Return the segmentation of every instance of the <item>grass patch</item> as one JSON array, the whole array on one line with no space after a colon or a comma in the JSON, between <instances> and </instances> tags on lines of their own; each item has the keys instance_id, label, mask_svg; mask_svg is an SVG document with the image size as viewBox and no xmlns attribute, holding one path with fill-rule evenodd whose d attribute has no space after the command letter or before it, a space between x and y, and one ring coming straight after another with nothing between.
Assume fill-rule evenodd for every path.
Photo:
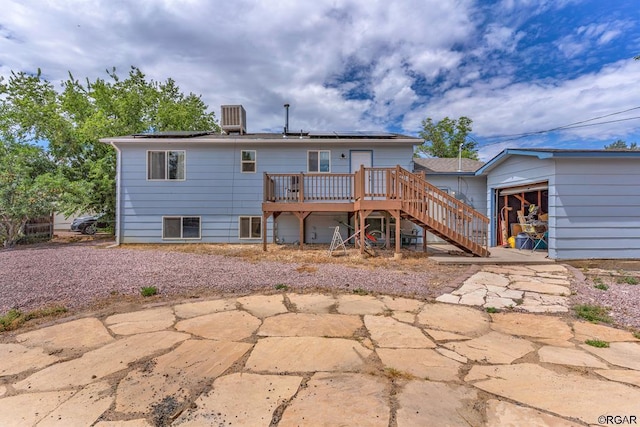
<instances>
[{"instance_id":1,"label":"grass patch","mask_svg":"<svg viewBox=\"0 0 640 427\"><path fill-rule=\"evenodd\" d=\"M605 341L597 339L589 339L584 342L588 345L599 348L609 348L609 343Z\"/></svg>"},{"instance_id":2,"label":"grass patch","mask_svg":"<svg viewBox=\"0 0 640 427\"><path fill-rule=\"evenodd\" d=\"M497 313L500 311L497 308L493 307L486 307L486 312L489 313Z\"/></svg>"},{"instance_id":3,"label":"grass patch","mask_svg":"<svg viewBox=\"0 0 640 427\"><path fill-rule=\"evenodd\" d=\"M286 291L290 288L287 285L283 284L276 284L275 287L276 290Z\"/></svg>"},{"instance_id":4,"label":"grass patch","mask_svg":"<svg viewBox=\"0 0 640 427\"><path fill-rule=\"evenodd\" d=\"M67 312L66 308L62 306L53 306L36 310L26 313L24 313L18 309L12 309L0 316L0 332L12 330L16 329L29 320L53 316Z\"/></svg>"},{"instance_id":5,"label":"grass patch","mask_svg":"<svg viewBox=\"0 0 640 427\"><path fill-rule=\"evenodd\" d=\"M608 314L608 310L604 307L586 304L573 306L573 309L578 317L582 318L591 322L595 322L612 323L612 318Z\"/></svg>"},{"instance_id":6,"label":"grass patch","mask_svg":"<svg viewBox=\"0 0 640 427\"><path fill-rule=\"evenodd\" d=\"M605 291L609 289L609 288L606 284L602 283L600 283L593 286L596 287L594 288Z\"/></svg>"},{"instance_id":7,"label":"grass patch","mask_svg":"<svg viewBox=\"0 0 640 427\"><path fill-rule=\"evenodd\" d=\"M145 297L149 297L158 294L158 288L154 286L148 286L146 287L142 287L140 291L142 296Z\"/></svg>"},{"instance_id":8,"label":"grass patch","mask_svg":"<svg viewBox=\"0 0 640 427\"><path fill-rule=\"evenodd\" d=\"M593 277L593 281L594 285L599 285L604 284L603 279L599 277L595 277L594 279Z\"/></svg>"},{"instance_id":9,"label":"grass patch","mask_svg":"<svg viewBox=\"0 0 640 427\"><path fill-rule=\"evenodd\" d=\"M640 282L636 277L630 276L629 276L618 277L617 282L619 284L638 285Z\"/></svg>"},{"instance_id":10,"label":"grass patch","mask_svg":"<svg viewBox=\"0 0 640 427\"><path fill-rule=\"evenodd\" d=\"M634 333L633 331L633 335L636 339L640 339L640 331L635 331Z\"/></svg>"},{"instance_id":11,"label":"grass patch","mask_svg":"<svg viewBox=\"0 0 640 427\"><path fill-rule=\"evenodd\" d=\"M369 292L361 288L358 288L353 290L353 293L357 295L362 295L362 296L370 294L369 293Z\"/></svg>"}]
</instances>

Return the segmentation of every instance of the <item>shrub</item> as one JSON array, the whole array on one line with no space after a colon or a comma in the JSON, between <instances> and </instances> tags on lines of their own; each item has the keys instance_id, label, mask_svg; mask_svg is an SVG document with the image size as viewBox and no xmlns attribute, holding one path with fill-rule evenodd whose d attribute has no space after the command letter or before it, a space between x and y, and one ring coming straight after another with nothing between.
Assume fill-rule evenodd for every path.
<instances>
[{"instance_id":1,"label":"shrub","mask_svg":"<svg viewBox=\"0 0 640 427\"><path fill-rule=\"evenodd\" d=\"M617 279L617 283L622 284L636 285L639 283L640 283L638 279L636 277L630 276L623 276L625 277L620 277Z\"/></svg>"},{"instance_id":2,"label":"shrub","mask_svg":"<svg viewBox=\"0 0 640 427\"><path fill-rule=\"evenodd\" d=\"M607 348L609 347L609 343L608 342L597 339L590 339L585 341L586 344L594 347L601 348Z\"/></svg>"},{"instance_id":3,"label":"shrub","mask_svg":"<svg viewBox=\"0 0 640 427\"><path fill-rule=\"evenodd\" d=\"M144 297L148 297L156 295L158 292L158 288L154 286L148 286L146 287L142 287L141 290L141 295Z\"/></svg>"},{"instance_id":4,"label":"shrub","mask_svg":"<svg viewBox=\"0 0 640 427\"><path fill-rule=\"evenodd\" d=\"M573 308L577 316L591 322L596 322L611 323L612 321L611 317L608 314L608 310L604 307L586 304L573 306Z\"/></svg>"},{"instance_id":5,"label":"shrub","mask_svg":"<svg viewBox=\"0 0 640 427\"><path fill-rule=\"evenodd\" d=\"M287 291L288 290L288 286L284 284L276 284L275 287L276 291L277 290Z\"/></svg>"}]
</instances>

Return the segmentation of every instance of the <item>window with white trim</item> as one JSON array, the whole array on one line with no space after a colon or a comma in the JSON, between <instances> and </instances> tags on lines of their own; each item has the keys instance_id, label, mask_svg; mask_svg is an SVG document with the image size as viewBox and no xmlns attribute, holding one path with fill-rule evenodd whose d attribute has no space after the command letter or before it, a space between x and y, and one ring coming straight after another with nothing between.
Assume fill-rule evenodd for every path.
<instances>
[{"instance_id":1,"label":"window with white trim","mask_svg":"<svg viewBox=\"0 0 640 427\"><path fill-rule=\"evenodd\" d=\"M262 238L262 216L239 216L239 239L258 239Z\"/></svg>"},{"instance_id":2,"label":"window with white trim","mask_svg":"<svg viewBox=\"0 0 640 427\"><path fill-rule=\"evenodd\" d=\"M168 217L163 217L163 224L162 239L201 239L201 217L174 216Z\"/></svg>"},{"instance_id":3,"label":"window with white trim","mask_svg":"<svg viewBox=\"0 0 640 427\"><path fill-rule=\"evenodd\" d=\"M314 151L308 151L308 172L313 173L330 173L330 150L316 150Z\"/></svg>"},{"instance_id":4,"label":"window with white trim","mask_svg":"<svg viewBox=\"0 0 640 427\"><path fill-rule=\"evenodd\" d=\"M256 150L241 150L241 173L256 173Z\"/></svg>"},{"instance_id":5,"label":"window with white trim","mask_svg":"<svg viewBox=\"0 0 640 427\"><path fill-rule=\"evenodd\" d=\"M186 154L185 150L165 150L161 151L147 151L147 180L185 180L185 163Z\"/></svg>"}]
</instances>

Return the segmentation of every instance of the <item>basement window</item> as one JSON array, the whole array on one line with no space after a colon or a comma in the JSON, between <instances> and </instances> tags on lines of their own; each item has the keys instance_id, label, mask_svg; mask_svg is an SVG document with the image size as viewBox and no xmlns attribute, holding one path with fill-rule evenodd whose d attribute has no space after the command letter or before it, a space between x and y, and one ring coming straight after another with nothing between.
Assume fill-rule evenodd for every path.
<instances>
[{"instance_id":1,"label":"basement window","mask_svg":"<svg viewBox=\"0 0 640 427\"><path fill-rule=\"evenodd\" d=\"M176 217L163 217L163 229L162 233L163 239L201 239L201 221L200 217L184 217L178 216Z\"/></svg>"},{"instance_id":2,"label":"basement window","mask_svg":"<svg viewBox=\"0 0 640 427\"><path fill-rule=\"evenodd\" d=\"M240 216L239 219L239 239L258 239L262 238L262 217L258 216Z\"/></svg>"}]
</instances>

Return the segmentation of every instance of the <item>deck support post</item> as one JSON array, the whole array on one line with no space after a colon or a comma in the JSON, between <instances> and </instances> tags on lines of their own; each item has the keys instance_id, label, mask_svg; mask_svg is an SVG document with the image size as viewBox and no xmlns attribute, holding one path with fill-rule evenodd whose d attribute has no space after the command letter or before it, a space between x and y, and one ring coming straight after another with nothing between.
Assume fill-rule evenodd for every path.
<instances>
[{"instance_id":1,"label":"deck support post","mask_svg":"<svg viewBox=\"0 0 640 427\"><path fill-rule=\"evenodd\" d=\"M272 213L263 211L262 222L262 231L263 247L263 251L267 251L267 221L269 217L270 217ZM275 233L275 228L274 227L273 233ZM275 234L274 235L274 241L275 239Z\"/></svg>"},{"instance_id":2,"label":"deck support post","mask_svg":"<svg viewBox=\"0 0 640 427\"><path fill-rule=\"evenodd\" d=\"M423 246L423 252L426 253L427 251L427 227L423 226L422 228Z\"/></svg>"},{"instance_id":3,"label":"deck support post","mask_svg":"<svg viewBox=\"0 0 640 427\"><path fill-rule=\"evenodd\" d=\"M305 233L305 221L306 217L312 212L294 212L294 214L298 217L299 221L299 250L303 250L304 239Z\"/></svg>"},{"instance_id":4,"label":"deck support post","mask_svg":"<svg viewBox=\"0 0 640 427\"><path fill-rule=\"evenodd\" d=\"M389 213L394 217L395 221L395 254L400 254L401 252L401 220L400 211L396 210L390 210Z\"/></svg>"}]
</instances>

